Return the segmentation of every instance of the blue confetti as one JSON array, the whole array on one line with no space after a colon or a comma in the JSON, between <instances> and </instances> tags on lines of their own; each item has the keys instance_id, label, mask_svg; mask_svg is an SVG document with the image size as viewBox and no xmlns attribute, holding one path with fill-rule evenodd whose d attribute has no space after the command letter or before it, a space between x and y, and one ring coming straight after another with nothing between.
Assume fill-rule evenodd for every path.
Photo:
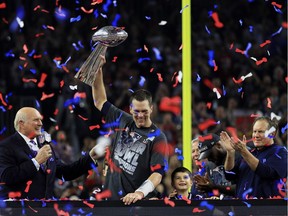
<instances>
[{"instance_id":1,"label":"blue confetti","mask_svg":"<svg viewBox=\"0 0 288 216\"><path fill-rule=\"evenodd\" d=\"M182 154L182 150L177 148L175 148L175 153L177 153Z\"/></svg>"},{"instance_id":2,"label":"blue confetti","mask_svg":"<svg viewBox=\"0 0 288 216\"><path fill-rule=\"evenodd\" d=\"M253 32L253 26L249 26L249 32Z\"/></svg>"},{"instance_id":3,"label":"blue confetti","mask_svg":"<svg viewBox=\"0 0 288 216\"><path fill-rule=\"evenodd\" d=\"M153 132L148 134L147 136L150 137L155 137L159 136L161 132L160 129L157 129L157 130Z\"/></svg>"},{"instance_id":4,"label":"blue confetti","mask_svg":"<svg viewBox=\"0 0 288 216\"><path fill-rule=\"evenodd\" d=\"M0 106L0 109L4 112L6 112L6 108L5 110L4 106Z\"/></svg>"},{"instance_id":5,"label":"blue confetti","mask_svg":"<svg viewBox=\"0 0 288 216\"><path fill-rule=\"evenodd\" d=\"M240 25L241 27L243 23L241 19L239 21Z\"/></svg>"},{"instance_id":6,"label":"blue confetti","mask_svg":"<svg viewBox=\"0 0 288 216\"><path fill-rule=\"evenodd\" d=\"M35 49L34 49L27 55L30 57L32 57L34 55L35 51Z\"/></svg>"},{"instance_id":7,"label":"blue confetti","mask_svg":"<svg viewBox=\"0 0 288 216\"><path fill-rule=\"evenodd\" d=\"M199 74L197 72L196 76L197 74L197 79L195 80L199 82L200 80L201 82L201 78Z\"/></svg>"},{"instance_id":8,"label":"blue confetti","mask_svg":"<svg viewBox=\"0 0 288 216\"><path fill-rule=\"evenodd\" d=\"M142 48L138 48L140 49L136 49L137 54L138 53L142 51Z\"/></svg>"},{"instance_id":9,"label":"blue confetti","mask_svg":"<svg viewBox=\"0 0 288 216\"><path fill-rule=\"evenodd\" d=\"M209 58L208 62L209 66L214 67L214 61L213 63L214 57L214 51L213 50L209 50L208 53L208 58Z\"/></svg>"},{"instance_id":10,"label":"blue confetti","mask_svg":"<svg viewBox=\"0 0 288 216\"><path fill-rule=\"evenodd\" d=\"M206 25L205 24L205 28L208 34L211 34L210 31Z\"/></svg>"},{"instance_id":11,"label":"blue confetti","mask_svg":"<svg viewBox=\"0 0 288 216\"><path fill-rule=\"evenodd\" d=\"M3 134L7 129L5 126L1 129L0 134Z\"/></svg>"},{"instance_id":12,"label":"blue confetti","mask_svg":"<svg viewBox=\"0 0 288 216\"><path fill-rule=\"evenodd\" d=\"M288 124L285 124L287 125L281 128L281 132L283 135L288 128Z\"/></svg>"},{"instance_id":13,"label":"blue confetti","mask_svg":"<svg viewBox=\"0 0 288 216\"><path fill-rule=\"evenodd\" d=\"M121 17L120 14L116 14L116 15L113 21L112 22L112 26L116 26L119 24L117 24Z\"/></svg>"},{"instance_id":14,"label":"blue confetti","mask_svg":"<svg viewBox=\"0 0 288 216\"><path fill-rule=\"evenodd\" d=\"M253 45L249 42L247 45L246 50L245 48L245 52L244 52L246 57L249 57L248 52L249 50L252 46Z\"/></svg>"},{"instance_id":15,"label":"blue confetti","mask_svg":"<svg viewBox=\"0 0 288 216\"><path fill-rule=\"evenodd\" d=\"M36 69L30 69L30 71L32 74L36 74L37 70L36 72Z\"/></svg>"},{"instance_id":16,"label":"blue confetti","mask_svg":"<svg viewBox=\"0 0 288 216\"><path fill-rule=\"evenodd\" d=\"M81 19L81 15L78 16L74 18L72 18L74 17L70 18L70 23L80 21Z\"/></svg>"},{"instance_id":17,"label":"blue confetti","mask_svg":"<svg viewBox=\"0 0 288 216\"><path fill-rule=\"evenodd\" d=\"M238 93L242 91L242 87L241 87L238 89Z\"/></svg>"},{"instance_id":18,"label":"blue confetti","mask_svg":"<svg viewBox=\"0 0 288 216\"><path fill-rule=\"evenodd\" d=\"M223 95L224 96L225 96L227 92L226 91L224 85L222 85Z\"/></svg>"},{"instance_id":19,"label":"blue confetti","mask_svg":"<svg viewBox=\"0 0 288 216\"><path fill-rule=\"evenodd\" d=\"M108 1L104 4L103 5L102 9L106 12L108 12L108 10L109 6L113 3L112 2L111 0L106 0Z\"/></svg>"},{"instance_id":20,"label":"blue confetti","mask_svg":"<svg viewBox=\"0 0 288 216\"><path fill-rule=\"evenodd\" d=\"M254 189L250 188L249 189L245 191L242 195L242 199L245 200L246 199L246 195L252 192L253 190Z\"/></svg>"},{"instance_id":21,"label":"blue confetti","mask_svg":"<svg viewBox=\"0 0 288 216\"><path fill-rule=\"evenodd\" d=\"M202 201L200 204L201 207L205 207L211 211L214 209L214 206L210 204L209 205L207 201Z\"/></svg>"},{"instance_id":22,"label":"blue confetti","mask_svg":"<svg viewBox=\"0 0 288 216\"><path fill-rule=\"evenodd\" d=\"M154 47L152 50L154 51L155 56L157 60L162 60L162 57L160 53L159 49L158 49Z\"/></svg>"},{"instance_id":23,"label":"blue confetti","mask_svg":"<svg viewBox=\"0 0 288 216\"><path fill-rule=\"evenodd\" d=\"M148 57L145 58L140 58L138 59L138 63L142 63L142 62L147 60L148 61L152 60Z\"/></svg>"},{"instance_id":24,"label":"blue confetti","mask_svg":"<svg viewBox=\"0 0 288 216\"><path fill-rule=\"evenodd\" d=\"M144 86L146 80L145 77L141 76L140 77L139 85L142 87Z\"/></svg>"},{"instance_id":25,"label":"blue confetti","mask_svg":"<svg viewBox=\"0 0 288 216\"><path fill-rule=\"evenodd\" d=\"M245 203L249 209L251 207L251 206L252 205L247 202L243 201L243 203Z\"/></svg>"},{"instance_id":26,"label":"blue confetti","mask_svg":"<svg viewBox=\"0 0 288 216\"><path fill-rule=\"evenodd\" d=\"M279 30L272 34L272 37L278 34L280 34L283 28L281 27L280 26Z\"/></svg>"},{"instance_id":27,"label":"blue confetti","mask_svg":"<svg viewBox=\"0 0 288 216\"><path fill-rule=\"evenodd\" d=\"M144 17L148 20L151 20L151 17L146 16Z\"/></svg>"},{"instance_id":28,"label":"blue confetti","mask_svg":"<svg viewBox=\"0 0 288 216\"><path fill-rule=\"evenodd\" d=\"M13 51L11 50L9 50L6 54L5 52L5 57L15 57L15 54L11 52Z\"/></svg>"}]
</instances>

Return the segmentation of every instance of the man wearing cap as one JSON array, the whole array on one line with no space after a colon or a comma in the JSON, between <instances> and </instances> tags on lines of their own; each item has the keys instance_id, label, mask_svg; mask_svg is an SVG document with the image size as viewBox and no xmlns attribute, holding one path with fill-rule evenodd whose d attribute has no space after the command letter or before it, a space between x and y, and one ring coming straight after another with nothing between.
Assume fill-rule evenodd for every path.
<instances>
[{"instance_id":1,"label":"man wearing cap","mask_svg":"<svg viewBox=\"0 0 288 216\"><path fill-rule=\"evenodd\" d=\"M200 174L194 176L194 181L196 189L201 193L204 193L204 198L210 197L223 199L224 195L234 196L235 186L229 181L225 177L224 168L224 164L227 152L221 144L219 135L213 134L206 134L208 135L199 137L199 150L200 154L198 160L208 159L208 161L205 165L206 172L204 176L198 175Z\"/></svg>"}]
</instances>

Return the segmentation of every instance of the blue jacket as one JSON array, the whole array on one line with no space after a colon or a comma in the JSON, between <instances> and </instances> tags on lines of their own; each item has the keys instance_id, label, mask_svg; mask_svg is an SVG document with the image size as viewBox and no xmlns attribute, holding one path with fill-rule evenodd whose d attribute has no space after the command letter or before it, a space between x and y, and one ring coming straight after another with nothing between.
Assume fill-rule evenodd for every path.
<instances>
[{"instance_id":1,"label":"blue jacket","mask_svg":"<svg viewBox=\"0 0 288 216\"><path fill-rule=\"evenodd\" d=\"M287 177L287 150L285 147L274 144L266 147L264 149L258 150L255 148L250 151L258 160L259 158L259 163L255 171L252 171L248 165L242 157L235 161L235 167L230 171L225 173L227 179L234 180L236 181L236 197L243 199L254 197L261 198L270 198L281 195L281 192L279 192L279 186L283 185L282 179Z\"/></svg>"}]
</instances>

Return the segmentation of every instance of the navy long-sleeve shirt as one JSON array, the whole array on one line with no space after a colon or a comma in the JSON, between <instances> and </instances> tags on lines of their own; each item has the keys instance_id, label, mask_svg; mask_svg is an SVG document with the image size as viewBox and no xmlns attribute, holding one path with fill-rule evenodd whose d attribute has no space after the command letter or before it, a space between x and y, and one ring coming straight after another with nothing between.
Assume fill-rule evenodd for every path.
<instances>
[{"instance_id":1,"label":"navy long-sleeve shirt","mask_svg":"<svg viewBox=\"0 0 288 216\"><path fill-rule=\"evenodd\" d=\"M246 162L242 157L235 161L235 165L233 169L226 174L226 178L232 180L232 179L236 181L236 198L246 199L248 197L266 198L270 198L281 195L280 189L279 188L282 183L283 185L282 179L287 177L287 150L285 147L274 144L266 147L264 149L258 150L255 148L250 151L255 157L259 159L259 163L255 171L252 171Z\"/></svg>"}]
</instances>

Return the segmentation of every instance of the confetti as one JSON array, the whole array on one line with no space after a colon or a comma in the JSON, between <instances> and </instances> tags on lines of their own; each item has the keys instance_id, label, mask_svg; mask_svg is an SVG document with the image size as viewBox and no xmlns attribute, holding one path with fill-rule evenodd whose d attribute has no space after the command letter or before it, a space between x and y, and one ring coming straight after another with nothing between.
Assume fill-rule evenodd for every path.
<instances>
[{"instance_id":1,"label":"confetti","mask_svg":"<svg viewBox=\"0 0 288 216\"><path fill-rule=\"evenodd\" d=\"M175 202L168 199L170 198L166 197L164 198L164 202L166 205L170 205L171 207L175 207Z\"/></svg>"},{"instance_id":2,"label":"confetti","mask_svg":"<svg viewBox=\"0 0 288 216\"><path fill-rule=\"evenodd\" d=\"M219 20L218 13L217 12L213 12L211 16L214 21L214 25L218 28L223 28L224 26L224 24Z\"/></svg>"}]
</instances>

